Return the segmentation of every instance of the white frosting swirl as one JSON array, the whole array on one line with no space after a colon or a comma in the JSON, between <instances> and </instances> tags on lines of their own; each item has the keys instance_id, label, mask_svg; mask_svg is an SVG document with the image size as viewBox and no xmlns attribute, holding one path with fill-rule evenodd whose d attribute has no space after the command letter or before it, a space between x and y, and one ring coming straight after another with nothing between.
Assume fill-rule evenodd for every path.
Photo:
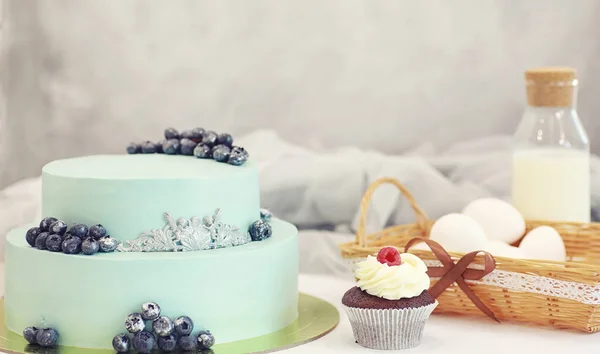
<instances>
[{"instance_id":1,"label":"white frosting swirl","mask_svg":"<svg viewBox=\"0 0 600 354\"><path fill-rule=\"evenodd\" d=\"M366 260L358 263L358 267L355 273L356 278L358 279L357 286L364 291L371 295L391 300L395 300L414 297L419 295L430 286L430 278L426 273L427 267L423 261L415 255L408 253L404 253L400 255L402 263L398 266L391 266L380 263L374 256L368 256Z\"/></svg>"}]
</instances>

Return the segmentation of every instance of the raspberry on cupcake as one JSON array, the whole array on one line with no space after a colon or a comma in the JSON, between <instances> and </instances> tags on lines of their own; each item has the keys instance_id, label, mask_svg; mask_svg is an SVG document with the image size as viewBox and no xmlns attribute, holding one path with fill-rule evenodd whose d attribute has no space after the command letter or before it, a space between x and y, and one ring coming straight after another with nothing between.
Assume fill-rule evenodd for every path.
<instances>
[{"instance_id":1,"label":"raspberry on cupcake","mask_svg":"<svg viewBox=\"0 0 600 354\"><path fill-rule=\"evenodd\" d=\"M342 303L349 317L357 343L367 348L391 350L412 348L420 344L425 323L438 303L429 292L430 281L425 263L415 255L408 253L400 254L395 247L383 247L376 257L368 256L366 260L359 263L355 274L357 285L346 292L342 299Z\"/></svg>"}]
</instances>

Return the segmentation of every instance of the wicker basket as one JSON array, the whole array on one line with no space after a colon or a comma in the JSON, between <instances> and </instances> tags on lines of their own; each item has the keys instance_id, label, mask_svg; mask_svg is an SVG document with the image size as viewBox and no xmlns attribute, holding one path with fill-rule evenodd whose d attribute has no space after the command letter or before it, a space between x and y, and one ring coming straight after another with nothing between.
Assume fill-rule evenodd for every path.
<instances>
[{"instance_id":1,"label":"wicker basket","mask_svg":"<svg viewBox=\"0 0 600 354\"><path fill-rule=\"evenodd\" d=\"M494 271L478 281L466 281L471 289L494 313L499 320L523 322L563 329L572 329L592 333L600 330L600 223L581 224L528 221L526 232L539 225L551 225L561 234L567 250L568 262L536 261L496 257L496 267ZM402 251L407 242L416 237L428 237L432 223L403 185L395 179L383 178L376 181L367 189L360 206L360 220L355 241L340 245L342 256L352 266L369 255L375 255L382 246L395 246ZM374 191L383 184L394 184L409 202L416 215L416 223L390 227L370 235L366 234L366 214ZM471 315L484 315L455 283L438 296L439 305L435 312ZM438 260L431 251L413 250L409 251L419 256L430 266ZM481 269L483 265L483 256L478 256L469 267ZM459 253L449 253L454 261L460 259L463 255ZM436 283L437 279L432 279L432 285Z\"/></svg>"}]
</instances>

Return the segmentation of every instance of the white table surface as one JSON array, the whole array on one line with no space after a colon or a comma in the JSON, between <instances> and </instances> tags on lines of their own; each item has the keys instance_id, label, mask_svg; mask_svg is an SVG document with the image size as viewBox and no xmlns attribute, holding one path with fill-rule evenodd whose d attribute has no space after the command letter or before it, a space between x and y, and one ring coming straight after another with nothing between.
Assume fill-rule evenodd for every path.
<instances>
[{"instance_id":1,"label":"white table surface","mask_svg":"<svg viewBox=\"0 0 600 354\"><path fill-rule=\"evenodd\" d=\"M438 315L433 315L427 323L422 344L416 348L396 352L405 354L436 353L450 354L454 353L467 354L501 354L528 353L552 354L556 353L575 354L600 353L600 333L589 334L557 330L543 329L508 323L501 324L485 319ZM382 351L365 349L355 344L350 325L341 306L341 298L344 292L355 284L350 281L346 281L327 276L300 275L299 280L300 291L327 300L336 306L340 312L341 319L337 328L321 339L284 351L287 354L309 353L316 354L342 353L349 354L382 353ZM0 292L4 292L4 265L0 263Z\"/></svg>"}]
</instances>

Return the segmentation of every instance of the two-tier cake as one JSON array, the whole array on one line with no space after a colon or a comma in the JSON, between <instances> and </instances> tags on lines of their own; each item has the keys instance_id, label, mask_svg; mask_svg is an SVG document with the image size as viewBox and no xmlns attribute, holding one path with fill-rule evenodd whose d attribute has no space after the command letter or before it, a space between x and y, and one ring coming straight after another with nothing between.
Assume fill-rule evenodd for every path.
<instances>
[{"instance_id":1,"label":"two-tier cake","mask_svg":"<svg viewBox=\"0 0 600 354\"><path fill-rule=\"evenodd\" d=\"M11 231L7 237L6 248L5 320L9 330L20 334L28 326L48 326L60 332L59 345L87 348L112 348L113 337L123 330L125 318L147 302L159 302L163 314L175 318L184 314L193 319L197 330L209 329L220 344L272 333L289 325L297 318L298 274L297 229L287 222L273 218L268 221L272 232L268 238L255 240L247 230L261 217L257 168L249 161L241 166L188 156L160 154L131 154L81 157L50 162L42 170L42 212L45 217L55 217L70 226L77 223L89 225L100 224L119 245L115 252L100 252L88 255L82 253L41 250L29 244L25 236L31 225ZM60 238L72 238L67 229Z\"/></svg>"}]
</instances>

